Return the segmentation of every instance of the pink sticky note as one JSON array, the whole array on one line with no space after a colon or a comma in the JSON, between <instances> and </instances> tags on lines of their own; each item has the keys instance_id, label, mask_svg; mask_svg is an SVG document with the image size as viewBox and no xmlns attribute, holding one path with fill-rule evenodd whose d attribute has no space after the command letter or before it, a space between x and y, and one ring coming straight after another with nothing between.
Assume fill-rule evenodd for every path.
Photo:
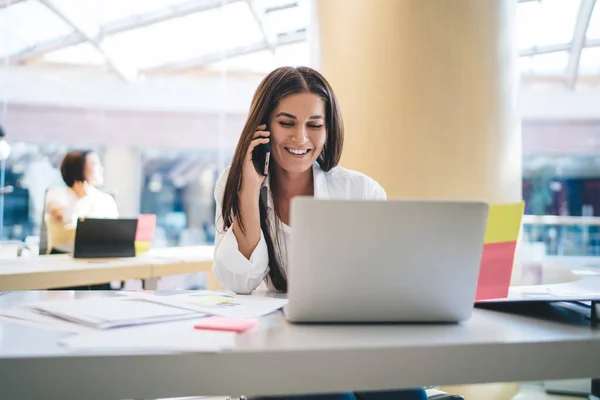
<instances>
[{"instance_id":1,"label":"pink sticky note","mask_svg":"<svg viewBox=\"0 0 600 400\"><path fill-rule=\"evenodd\" d=\"M138 218L137 228L135 241L151 242L153 238L153 234L156 226L156 214L140 214Z\"/></svg>"},{"instance_id":2,"label":"pink sticky note","mask_svg":"<svg viewBox=\"0 0 600 400\"><path fill-rule=\"evenodd\" d=\"M228 317L213 316L204 319L193 327L196 329L215 330L239 332L243 332L258 326L258 320L252 319L232 318Z\"/></svg>"},{"instance_id":3,"label":"pink sticky note","mask_svg":"<svg viewBox=\"0 0 600 400\"><path fill-rule=\"evenodd\" d=\"M476 301L497 298L506 298L508 295L516 246L516 240L511 242L489 243L484 245L476 294Z\"/></svg>"}]
</instances>

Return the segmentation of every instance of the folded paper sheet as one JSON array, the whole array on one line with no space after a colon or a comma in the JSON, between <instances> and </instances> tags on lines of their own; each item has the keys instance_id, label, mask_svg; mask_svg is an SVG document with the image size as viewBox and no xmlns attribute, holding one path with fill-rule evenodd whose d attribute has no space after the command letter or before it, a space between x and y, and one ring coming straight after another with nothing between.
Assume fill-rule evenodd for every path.
<instances>
[{"instance_id":1,"label":"folded paper sheet","mask_svg":"<svg viewBox=\"0 0 600 400\"><path fill-rule=\"evenodd\" d=\"M519 203L497 204L490 205L479 276L475 301L497 298L503 298L508 295L515 253L524 207L524 202Z\"/></svg>"}]
</instances>

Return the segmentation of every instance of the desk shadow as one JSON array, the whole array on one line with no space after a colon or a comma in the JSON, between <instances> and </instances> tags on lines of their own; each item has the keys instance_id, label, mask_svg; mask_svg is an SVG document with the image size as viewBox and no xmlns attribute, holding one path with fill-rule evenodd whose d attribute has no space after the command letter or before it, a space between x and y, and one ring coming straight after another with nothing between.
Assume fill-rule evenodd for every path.
<instances>
[{"instance_id":1,"label":"desk shadow","mask_svg":"<svg viewBox=\"0 0 600 400\"><path fill-rule=\"evenodd\" d=\"M596 315L592 321L592 307L576 302L559 302L537 301L530 301L526 302L519 302L479 303L475 305L476 308L506 313L535 318L552 322L556 322L568 325L585 326L595 328L598 326L598 320Z\"/></svg>"},{"instance_id":2,"label":"desk shadow","mask_svg":"<svg viewBox=\"0 0 600 400\"><path fill-rule=\"evenodd\" d=\"M396 322L390 321L381 321L383 322L374 321L356 322L352 321L344 322L340 321L334 322L315 322L293 321L289 321L287 322L293 325L304 325L308 326L312 325L315 326L319 325L324 326L374 326L372 325L381 326L447 326L460 325L462 322L451 322L443 321L439 322L427 321L400 321Z\"/></svg>"}]
</instances>

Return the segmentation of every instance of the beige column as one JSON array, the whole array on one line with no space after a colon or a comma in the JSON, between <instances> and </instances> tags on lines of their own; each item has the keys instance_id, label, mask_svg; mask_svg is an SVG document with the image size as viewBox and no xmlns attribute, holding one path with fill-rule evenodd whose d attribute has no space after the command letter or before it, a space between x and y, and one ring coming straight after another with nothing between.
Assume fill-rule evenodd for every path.
<instances>
[{"instance_id":1,"label":"beige column","mask_svg":"<svg viewBox=\"0 0 600 400\"><path fill-rule=\"evenodd\" d=\"M521 137L517 106L518 73L515 37L516 1L505 0L316 0L314 12L316 21L312 35L316 65L330 81L341 104L347 134L341 165L366 173L380 182L391 198L483 199L492 202L521 201ZM464 394L467 399L509 399L517 392L516 383L446 388L451 392Z\"/></svg>"},{"instance_id":2,"label":"beige column","mask_svg":"<svg viewBox=\"0 0 600 400\"><path fill-rule=\"evenodd\" d=\"M315 44L318 48L316 64L331 83L341 103L346 130L346 137L342 165L366 173L379 181L387 191L390 198L443 198L482 199L494 202L521 200L521 140L516 98L518 79L515 36L516 1L493 0L317 0L315 4L316 25Z\"/></svg>"}]
</instances>

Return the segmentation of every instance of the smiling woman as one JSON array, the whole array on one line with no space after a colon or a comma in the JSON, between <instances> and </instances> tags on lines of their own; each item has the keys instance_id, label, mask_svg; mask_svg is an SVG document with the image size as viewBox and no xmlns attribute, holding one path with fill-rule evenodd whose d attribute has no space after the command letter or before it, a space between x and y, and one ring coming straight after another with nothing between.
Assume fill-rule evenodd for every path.
<instances>
[{"instance_id":1,"label":"smiling woman","mask_svg":"<svg viewBox=\"0 0 600 400\"><path fill-rule=\"evenodd\" d=\"M226 170L217 183L215 189L217 228L214 270L221 284L227 288L239 292L252 292L268 276L269 286L280 291L286 291L287 285L285 274L286 248L286 234L289 230L289 211L291 198L302 195L317 196L331 192L322 182L327 182L326 176L337 176L336 182L349 189L372 182L365 176L335 167L340 159L343 140L343 127L337 101L329 84L317 71L304 67L299 68L283 67L273 71L261 82L253 98L249 115L237 146L231 167ZM270 142L272 160L266 180L256 169L252 161L254 147ZM380 194L384 191L374 182L371 187L378 186Z\"/></svg>"}]
</instances>

